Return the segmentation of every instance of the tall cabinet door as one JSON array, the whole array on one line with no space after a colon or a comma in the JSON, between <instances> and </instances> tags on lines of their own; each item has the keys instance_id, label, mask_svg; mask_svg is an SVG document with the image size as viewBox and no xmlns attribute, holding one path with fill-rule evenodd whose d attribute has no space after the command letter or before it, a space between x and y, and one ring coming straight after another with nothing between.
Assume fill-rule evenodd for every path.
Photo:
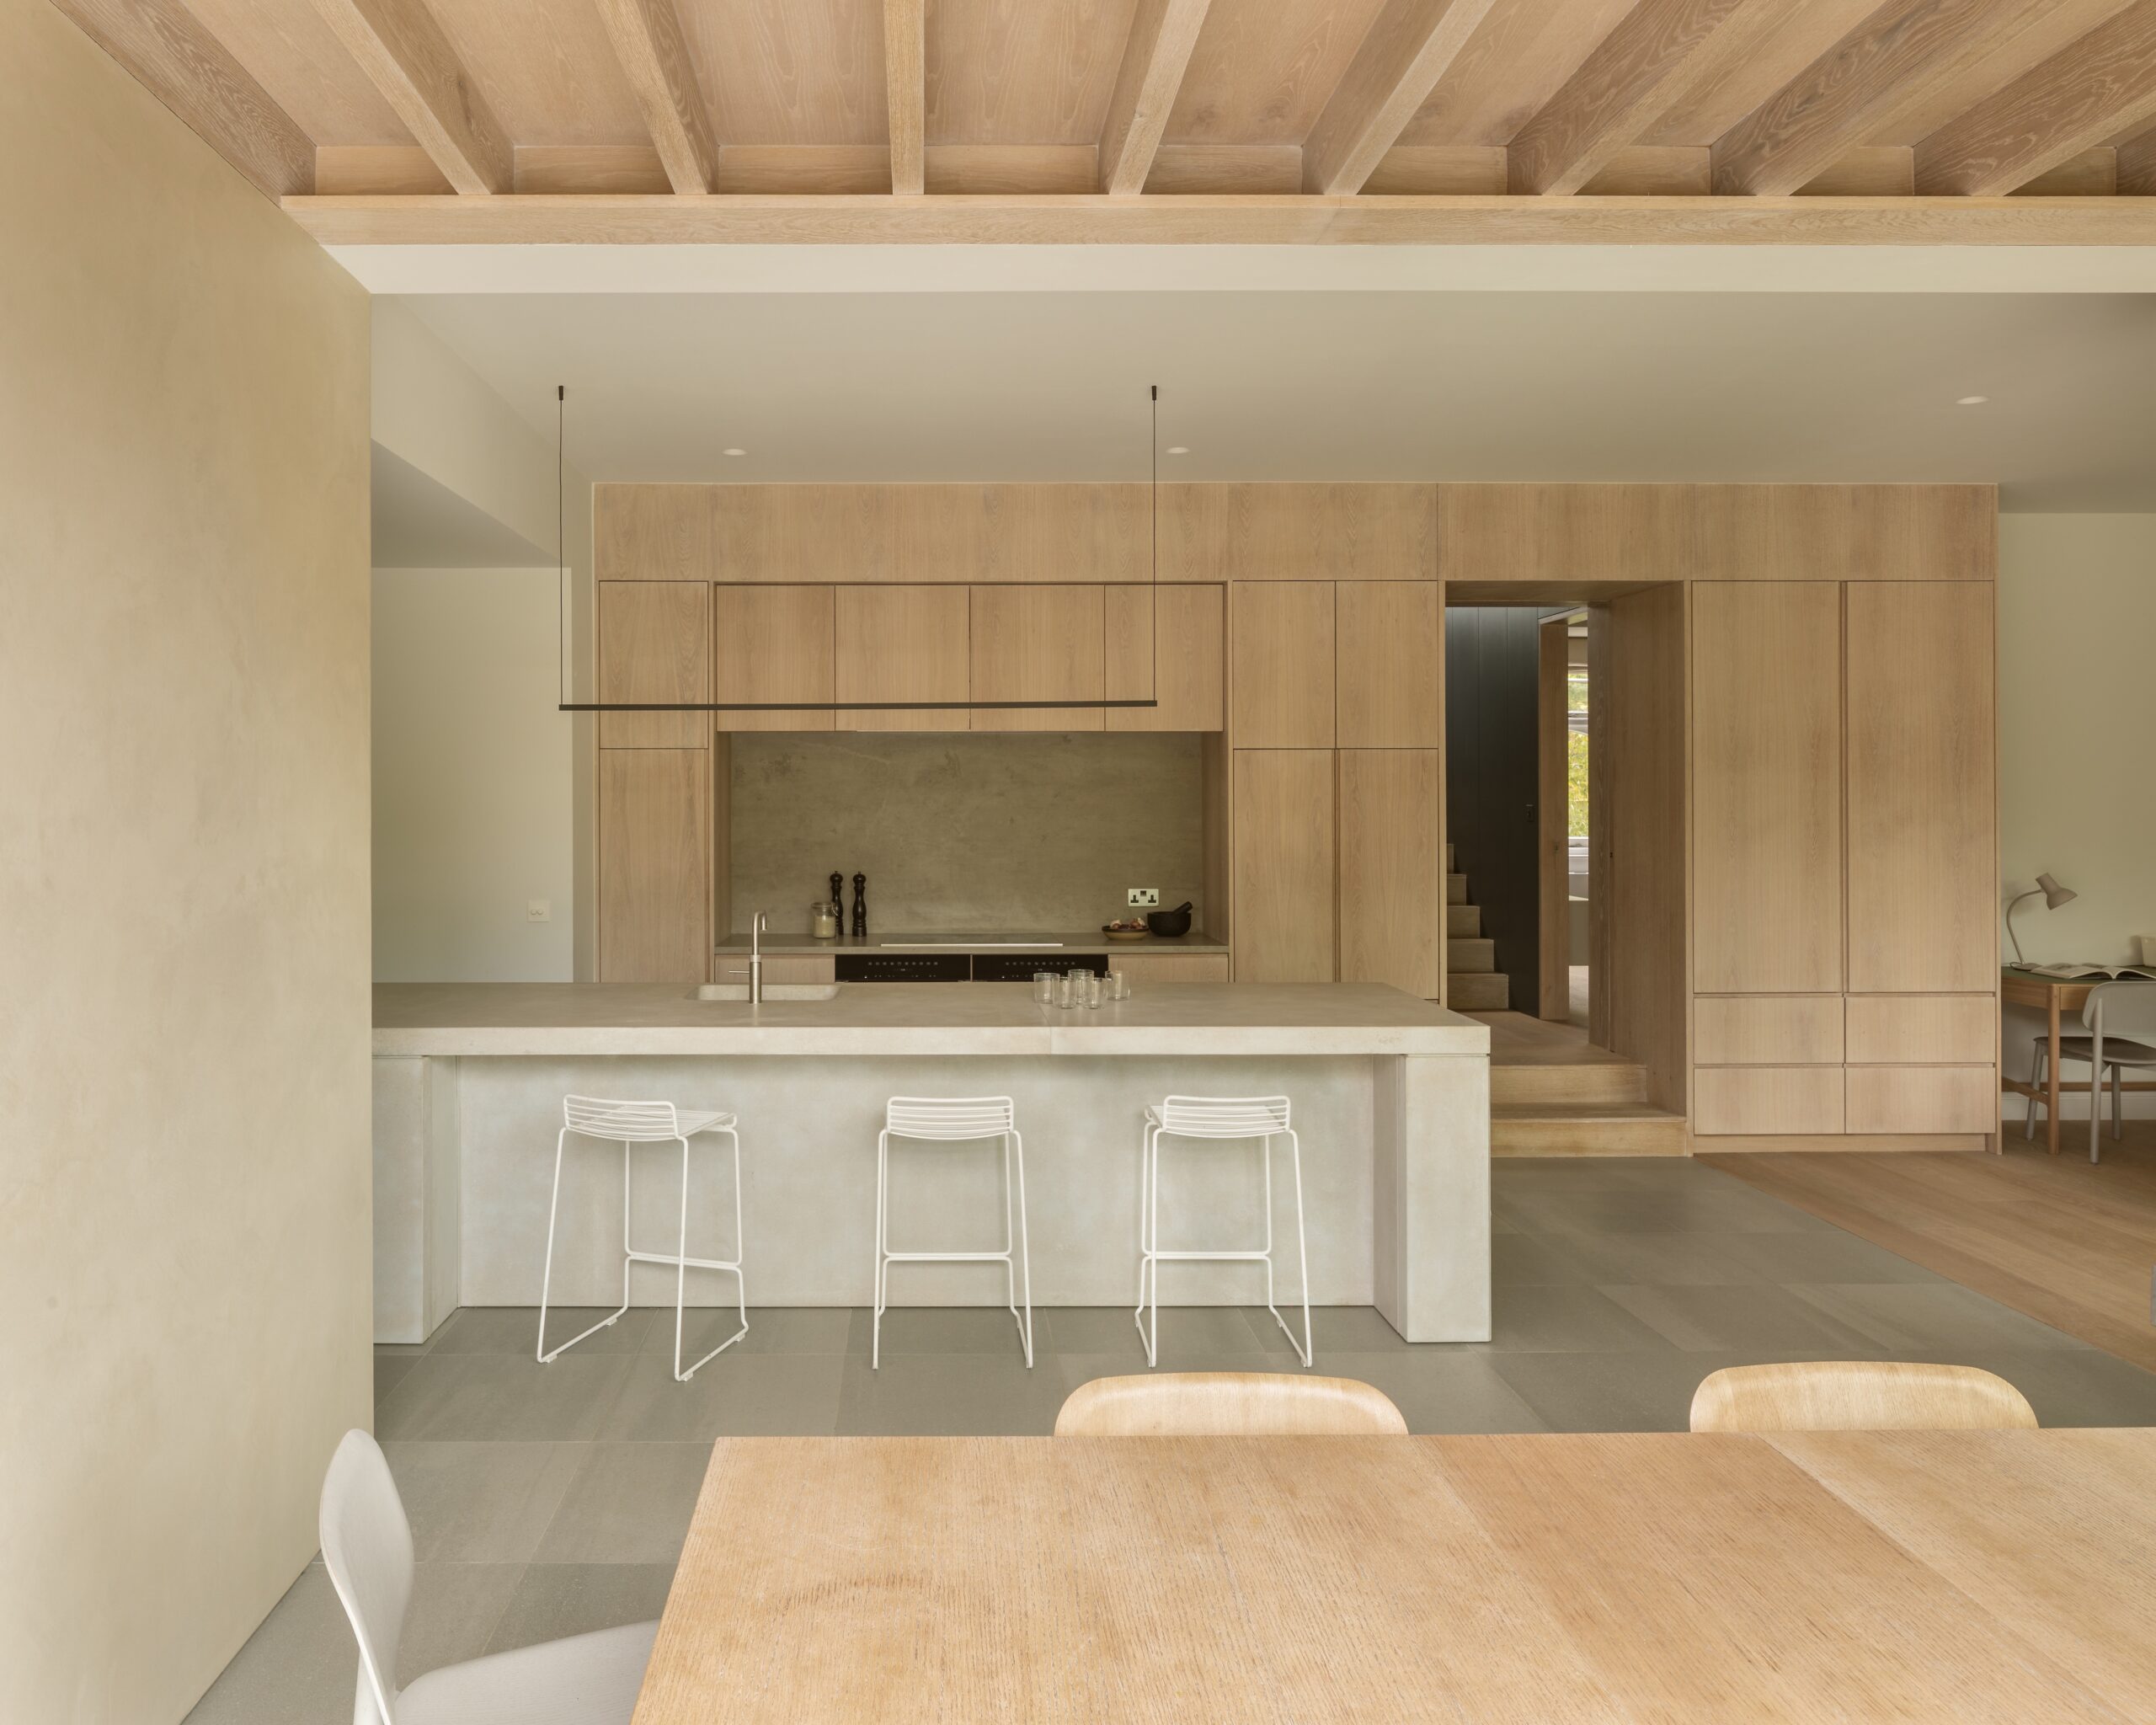
<instances>
[{"instance_id":1,"label":"tall cabinet door","mask_svg":"<svg viewBox=\"0 0 2156 1725\"><path fill-rule=\"evenodd\" d=\"M598 751L599 980L611 982L699 982L706 977L712 948L708 856L712 831L711 802L713 754L708 749L616 749Z\"/></svg>"},{"instance_id":2,"label":"tall cabinet door","mask_svg":"<svg viewBox=\"0 0 2156 1725\"><path fill-rule=\"evenodd\" d=\"M637 704L700 703L710 701L712 585L705 581L604 581L598 585L598 686L600 702ZM700 747L708 741L713 728L710 712L603 713L600 715L599 743L605 749Z\"/></svg>"},{"instance_id":3,"label":"tall cabinet door","mask_svg":"<svg viewBox=\"0 0 2156 1725\"><path fill-rule=\"evenodd\" d=\"M1330 749L1235 750L1233 767L1234 972L1241 982L1329 982L1337 979L1334 755Z\"/></svg>"},{"instance_id":4,"label":"tall cabinet door","mask_svg":"<svg viewBox=\"0 0 2156 1725\"><path fill-rule=\"evenodd\" d=\"M1850 993L1990 991L1998 986L1997 943L1993 588L1988 582L1856 582L1848 585L1848 846Z\"/></svg>"},{"instance_id":5,"label":"tall cabinet door","mask_svg":"<svg viewBox=\"0 0 2156 1725\"><path fill-rule=\"evenodd\" d=\"M1440 997L1444 980L1446 897L1440 832L1443 763L1437 749L1343 749L1338 755L1339 980L1387 984L1427 1000Z\"/></svg>"},{"instance_id":6,"label":"tall cabinet door","mask_svg":"<svg viewBox=\"0 0 2156 1725\"><path fill-rule=\"evenodd\" d=\"M1236 582L1230 606L1232 735L1237 748L1330 749L1336 742L1335 589L1331 582Z\"/></svg>"},{"instance_id":7,"label":"tall cabinet door","mask_svg":"<svg viewBox=\"0 0 2156 1725\"><path fill-rule=\"evenodd\" d=\"M1697 582L1693 588L1694 990L1700 994L1839 993L1843 978L1841 590L1834 582Z\"/></svg>"},{"instance_id":8,"label":"tall cabinet door","mask_svg":"<svg viewBox=\"0 0 2156 1725\"><path fill-rule=\"evenodd\" d=\"M1336 585L1337 689L1337 743L1341 749L1382 748L1442 749L1444 743L1443 645L1440 589L1434 581L1342 581Z\"/></svg>"}]
</instances>

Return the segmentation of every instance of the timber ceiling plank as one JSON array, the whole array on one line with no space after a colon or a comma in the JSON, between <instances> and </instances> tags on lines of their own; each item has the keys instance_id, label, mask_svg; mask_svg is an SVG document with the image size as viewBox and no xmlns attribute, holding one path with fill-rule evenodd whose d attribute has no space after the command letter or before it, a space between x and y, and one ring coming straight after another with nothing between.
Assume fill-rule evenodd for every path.
<instances>
[{"instance_id":1,"label":"timber ceiling plank","mask_svg":"<svg viewBox=\"0 0 2156 1725\"><path fill-rule=\"evenodd\" d=\"M922 194L926 188L925 129L926 120L926 87L925 0L883 0L884 49L892 193L903 195Z\"/></svg>"},{"instance_id":2,"label":"timber ceiling plank","mask_svg":"<svg viewBox=\"0 0 2156 1725\"><path fill-rule=\"evenodd\" d=\"M1510 146L1510 186L1515 194L1554 195L1579 192L1674 105L1712 77L1749 45L1775 0L1641 0L1521 131Z\"/></svg>"},{"instance_id":3,"label":"timber ceiling plank","mask_svg":"<svg viewBox=\"0 0 2156 1725\"><path fill-rule=\"evenodd\" d=\"M1164 133L1166 142L1177 144L1303 145L1382 9L1383 0L1212 0Z\"/></svg>"},{"instance_id":4,"label":"timber ceiling plank","mask_svg":"<svg viewBox=\"0 0 2156 1725\"><path fill-rule=\"evenodd\" d=\"M1135 0L932 0L926 44L926 134L928 145L1097 146L1133 29Z\"/></svg>"},{"instance_id":5,"label":"timber ceiling plank","mask_svg":"<svg viewBox=\"0 0 2156 1725\"><path fill-rule=\"evenodd\" d=\"M1388 0L1304 143L1304 190L1325 195L1358 192L1488 14L1493 0Z\"/></svg>"},{"instance_id":6,"label":"timber ceiling plank","mask_svg":"<svg viewBox=\"0 0 2156 1725\"><path fill-rule=\"evenodd\" d=\"M708 193L716 187L719 150L673 0L595 0L623 72L628 80L672 189L678 193Z\"/></svg>"},{"instance_id":7,"label":"timber ceiling plank","mask_svg":"<svg viewBox=\"0 0 2156 1725\"><path fill-rule=\"evenodd\" d=\"M1636 0L1499 0L1400 137L1400 147L1508 145L1633 7Z\"/></svg>"},{"instance_id":8,"label":"timber ceiling plank","mask_svg":"<svg viewBox=\"0 0 2156 1725\"><path fill-rule=\"evenodd\" d=\"M508 194L515 185L512 143L423 0L317 0L323 15L458 194Z\"/></svg>"},{"instance_id":9,"label":"timber ceiling plank","mask_svg":"<svg viewBox=\"0 0 2156 1725\"><path fill-rule=\"evenodd\" d=\"M176 0L56 0L60 9L246 179L273 199L312 191L314 179L314 144L232 54Z\"/></svg>"},{"instance_id":10,"label":"timber ceiling plank","mask_svg":"<svg viewBox=\"0 0 2156 1725\"><path fill-rule=\"evenodd\" d=\"M1129 195L1143 192L1155 161L1165 130L1206 16L1211 0L1139 0L1099 136L1097 163L1099 190L1113 195Z\"/></svg>"},{"instance_id":11,"label":"timber ceiling plank","mask_svg":"<svg viewBox=\"0 0 2156 1725\"><path fill-rule=\"evenodd\" d=\"M2121 132L2156 119L2156 0L2139 0L1916 145L1914 184L1921 195L1997 196L2012 191Z\"/></svg>"}]
</instances>

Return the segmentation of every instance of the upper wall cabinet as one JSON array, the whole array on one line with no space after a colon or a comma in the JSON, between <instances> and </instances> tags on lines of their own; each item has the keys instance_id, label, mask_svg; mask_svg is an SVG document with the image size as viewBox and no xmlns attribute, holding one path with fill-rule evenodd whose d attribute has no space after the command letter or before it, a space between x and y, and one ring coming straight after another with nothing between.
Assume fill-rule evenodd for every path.
<instances>
[{"instance_id":1,"label":"upper wall cabinet","mask_svg":"<svg viewBox=\"0 0 2156 1725\"><path fill-rule=\"evenodd\" d=\"M1157 524L1160 578L1189 581L1431 580L1436 573L1436 486L1416 483L1230 483L1162 486Z\"/></svg>"},{"instance_id":2,"label":"upper wall cabinet","mask_svg":"<svg viewBox=\"0 0 2156 1725\"><path fill-rule=\"evenodd\" d=\"M1703 994L1838 992L1843 989L1841 590L1834 582L1712 582L1693 588L1694 988Z\"/></svg>"},{"instance_id":3,"label":"upper wall cabinet","mask_svg":"<svg viewBox=\"0 0 2156 1725\"><path fill-rule=\"evenodd\" d=\"M1342 582L1336 585L1337 745L1344 749L1439 749L1443 744L1441 594L1435 582Z\"/></svg>"},{"instance_id":4,"label":"upper wall cabinet","mask_svg":"<svg viewBox=\"0 0 2156 1725\"><path fill-rule=\"evenodd\" d=\"M1231 605L1233 742L1237 748L1329 749L1335 744L1335 594L1332 582L1278 582L1236 583Z\"/></svg>"},{"instance_id":5,"label":"upper wall cabinet","mask_svg":"<svg viewBox=\"0 0 2156 1725\"><path fill-rule=\"evenodd\" d=\"M1219 732L1225 726L1225 589L1219 585L1166 584L1113 585L1106 592L1106 699L1156 701L1155 708L1108 708L1105 725L1109 730Z\"/></svg>"},{"instance_id":6,"label":"upper wall cabinet","mask_svg":"<svg viewBox=\"0 0 2156 1725\"><path fill-rule=\"evenodd\" d=\"M946 731L967 729L969 672L969 589L961 586L894 585L839 587L835 593L835 686L839 702L951 702L943 709L841 712L837 722L841 729Z\"/></svg>"},{"instance_id":7,"label":"upper wall cabinet","mask_svg":"<svg viewBox=\"0 0 2156 1725\"><path fill-rule=\"evenodd\" d=\"M598 601L598 686L600 702L632 703L709 702L712 670L711 616L712 590L706 582L686 581L612 581L600 585ZM601 747L702 747L712 734L712 715L707 712L607 713L599 715Z\"/></svg>"},{"instance_id":8,"label":"upper wall cabinet","mask_svg":"<svg viewBox=\"0 0 2156 1725\"><path fill-rule=\"evenodd\" d=\"M835 691L835 589L830 585L719 585L713 590L714 702L739 702L751 707L796 700L810 704L803 710L764 711L720 710L716 728L723 731L833 729L835 715L828 709Z\"/></svg>"},{"instance_id":9,"label":"upper wall cabinet","mask_svg":"<svg viewBox=\"0 0 2156 1725\"><path fill-rule=\"evenodd\" d=\"M1100 585L981 585L971 588L969 698L975 702L1058 701L1097 702L1104 698L1104 591ZM974 708L970 715L971 729L984 731L1103 729L1103 708L1094 705L1067 708Z\"/></svg>"},{"instance_id":10,"label":"upper wall cabinet","mask_svg":"<svg viewBox=\"0 0 2156 1725\"><path fill-rule=\"evenodd\" d=\"M1852 583L1847 587L1849 988L1852 993L1991 991L1998 983L1993 591L1992 586L1891 583Z\"/></svg>"},{"instance_id":11,"label":"upper wall cabinet","mask_svg":"<svg viewBox=\"0 0 2156 1725\"><path fill-rule=\"evenodd\" d=\"M723 488L690 484L609 484L595 487L593 520L595 572L600 581L632 580L707 581L714 579L714 494Z\"/></svg>"}]
</instances>

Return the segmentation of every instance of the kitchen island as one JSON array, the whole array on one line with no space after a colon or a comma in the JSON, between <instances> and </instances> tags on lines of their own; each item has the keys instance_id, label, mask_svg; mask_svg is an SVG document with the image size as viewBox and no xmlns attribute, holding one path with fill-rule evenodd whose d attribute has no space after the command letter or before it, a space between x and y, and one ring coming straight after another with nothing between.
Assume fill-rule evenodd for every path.
<instances>
[{"instance_id":1,"label":"kitchen island","mask_svg":"<svg viewBox=\"0 0 2156 1725\"><path fill-rule=\"evenodd\" d=\"M1039 1007L1026 985L843 985L827 1000L702 1001L689 985L380 985L375 1032L376 1305L378 1341L419 1341L457 1306L536 1304L562 1096L572 1092L736 1113L742 1141L746 1277L751 1306L865 1306L872 1290L876 1136L891 1095L1011 1095L1023 1136L1034 1305L1099 1306L1135 1303L1141 1109L1168 1093L1289 1096L1300 1139L1312 1303L1374 1306L1411 1342L1489 1338L1488 1028L1380 985L1160 985L1093 1011ZM563 1178L552 1296L563 1305L611 1305L620 1298L620 1159L607 1146L572 1140ZM1163 1242L1202 1247L1249 1243L1263 1226L1253 1157L1226 1145L1193 1145L1162 1162ZM978 1228L984 1247L1001 1226L994 1159L945 1147L909 1162L892 1188L892 1242ZM895 1304L1001 1304L1001 1273L991 1265L913 1265L892 1281ZM640 1244L671 1242L678 1211L678 1151L640 1149L634 1223ZM1251 1265L1190 1263L1163 1272L1162 1304L1255 1304L1261 1273ZM691 1162L691 1253L730 1247L733 1204L720 1155ZM671 1304L673 1273L639 1265L632 1299ZM691 1274L692 1300L728 1301L732 1279ZM1283 1293L1299 1285L1292 1241L1276 1257Z\"/></svg>"}]
</instances>

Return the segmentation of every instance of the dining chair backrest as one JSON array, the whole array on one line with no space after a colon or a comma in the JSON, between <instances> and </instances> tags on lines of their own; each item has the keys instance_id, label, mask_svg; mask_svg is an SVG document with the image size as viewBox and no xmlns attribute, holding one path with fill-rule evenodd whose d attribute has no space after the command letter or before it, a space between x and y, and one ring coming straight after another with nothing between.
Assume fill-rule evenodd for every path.
<instances>
[{"instance_id":1,"label":"dining chair backrest","mask_svg":"<svg viewBox=\"0 0 2156 1725\"><path fill-rule=\"evenodd\" d=\"M2092 989L2084 1006L2083 1023L2093 1033L2099 1031L2107 1038L2128 1039L2145 1044L2156 1044L2156 980L2128 980L2103 983Z\"/></svg>"},{"instance_id":2,"label":"dining chair backrest","mask_svg":"<svg viewBox=\"0 0 2156 1725\"><path fill-rule=\"evenodd\" d=\"M1690 1408L1690 1429L1696 1433L1910 1429L2031 1429L2039 1423L2028 1402L2013 1385L1989 1372L1959 1365L1871 1361L1828 1361L1733 1367L1715 1371L1700 1384Z\"/></svg>"},{"instance_id":3,"label":"dining chair backrest","mask_svg":"<svg viewBox=\"0 0 2156 1725\"><path fill-rule=\"evenodd\" d=\"M353 1429L342 1439L329 1464L322 1493L318 1530L324 1564L353 1629L360 1653L355 1725L396 1725L396 1680L402 1631L414 1581L414 1547L409 1525L384 1455L370 1434Z\"/></svg>"},{"instance_id":4,"label":"dining chair backrest","mask_svg":"<svg viewBox=\"0 0 2156 1725\"><path fill-rule=\"evenodd\" d=\"M1405 1435L1408 1429L1398 1409L1386 1396L1369 1384L1348 1379L1273 1373L1162 1373L1096 1379L1081 1386L1064 1402L1054 1427L1057 1437L1176 1436Z\"/></svg>"}]
</instances>

